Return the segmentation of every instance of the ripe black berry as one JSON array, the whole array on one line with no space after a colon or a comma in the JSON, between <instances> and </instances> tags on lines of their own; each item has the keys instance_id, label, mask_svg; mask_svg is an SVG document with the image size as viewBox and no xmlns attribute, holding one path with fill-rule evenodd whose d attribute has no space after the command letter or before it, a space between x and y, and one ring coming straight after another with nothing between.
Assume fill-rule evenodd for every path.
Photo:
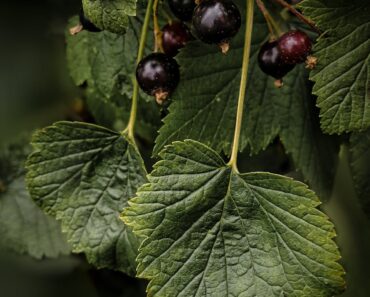
<instances>
[{"instance_id":1,"label":"ripe black berry","mask_svg":"<svg viewBox=\"0 0 370 297\"><path fill-rule=\"evenodd\" d=\"M266 42L261 48L258 55L258 62L260 67L263 72L277 79L277 80L281 80L286 74L294 68L294 65L289 64L285 64L281 57L281 53L278 45L278 41L273 41L271 42Z\"/></svg>"},{"instance_id":2,"label":"ripe black berry","mask_svg":"<svg viewBox=\"0 0 370 297\"><path fill-rule=\"evenodd\" d=\"M232 37L236 35L241 25L241 17L238 7L230 0L204 0L195 8L192 21L195 33L199 39L206 43L217 44L221 45L224 44L228 44L228 42ZM224 49L226 53L228 48Z\"/></svg>"},{"instance_id":3,"label":"ripe black berry","mask_svg":"<svg viewBox=\"0 0 370 297\"><path fill-rule=\"evenodd\" d=\"M175 21L165 25L162 29L162 46L165 54L170 56L174 56L178 53L179 49L183 48L187 42L191 39L191 34L188 28L184 23Z\"/></svg>"},{"instance_id":4,"label":"ripe black berry","mask_svg":"<svg viewBox=\"0 0 370 297\"><path fill-rule=\"evenodd\" d=\"M311 51L312 47L312 42L307 34L298 30L294 30L296 31L291 31L286 33L279 38L278 43L279 48L281 53L281 57L285 64L296 64L304 62Z\"/></svg>"},{"instance_id":5,"label":"ripe black berry","mask_svg":"<svg viewBox=\"0 0 370 297\"><path fill-rule=\"evenodd\" d=\"M82 26L84 30L91 32L101 32L101 29L100 29L93 24L85 15L83 10L81 8L79 15L79 19Z\"/></svg>"},{"instance_id":6,"label":"ripe black berry","mask_svg":"<svg viewBox=\"0 0 370 297\"><path fill-rule=\"evenodd\" d=\"M187 21L191 20L195 6L195 1L193 0L168 0L168 4L169 4L171 10L176 17L183 21Z\"/></svg>"},{"instance_id":7,"label":"ripe black berry","mask_svg":"<svg viewBox=\"0 0 370 297\"><path fill-rule=\"evenodd\" d=\"M179 72L179 68L177 62L173 58L166 55L162 53L152 53L140 61L137 67L136 71L136 75L137 81L141 89L148 94L156 97L157 103L162 104L167 97L174 91L178 84L180 76Z\"/></svg>"}]
</instances>

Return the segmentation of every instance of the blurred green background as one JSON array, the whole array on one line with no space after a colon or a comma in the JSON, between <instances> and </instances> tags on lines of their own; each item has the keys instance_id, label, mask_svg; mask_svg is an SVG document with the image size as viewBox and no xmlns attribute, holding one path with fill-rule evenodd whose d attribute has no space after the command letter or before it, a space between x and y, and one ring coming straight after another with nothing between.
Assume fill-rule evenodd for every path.
<instances>
[{"instance_id":1,"label":"blurred green background","mask_svg":"<svg viewBox=\"0 0 370 297\"><path fill-rule=\"evenodd\" d=\"M45 0L41 1L0 1L0 143L6 142L14 136L22 132L45 126L57 120L73 118L74 99L79 98L81 91L74 87L67 73L65 58L64 30L69 17L79 12L80 0ZM89 266L81 255L36 261L26 256L3 254L0 257L0 296L9 297L108 296L136 297L145 296L145 283L128 277L123 274L104 270L96 271ZM348 289L342 296L357 297L370 297L370 224L362 213L355 196L349 172L346 147L341 148L341 160L338 171L332 199L322 207L334 222L338 235L337 240L343 257L342 262L347 272L346 278ZM269 150L253 158L245 158L246 164L244 169L254 169L263 170L258 160L274 159L275 155L270 155Z\"/></svg>"}]
</instances>

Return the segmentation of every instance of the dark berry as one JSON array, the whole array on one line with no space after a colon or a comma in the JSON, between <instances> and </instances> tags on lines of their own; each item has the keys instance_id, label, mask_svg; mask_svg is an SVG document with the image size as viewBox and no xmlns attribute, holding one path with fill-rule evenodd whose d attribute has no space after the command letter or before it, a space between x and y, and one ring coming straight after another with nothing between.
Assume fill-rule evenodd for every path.
<instances>
[{"instance_id":1,"label":"dark berry","mask_svg":"<svg viewBox=\"0 0 370 297\"><path fill-rule=\"evenodd\" d=\"M187 21L191 20L195 6L195 1L193 0L168 0L168 4L169 4L171 10L176 17L183 21Z\"/></svg>"},{"instance_id":2,"label":"dark berry","mask_svg":"<svg viewBox=\"0 0 370 297\"><path fill-rule=\"evenodd\" d=\"M161 104L175 89L178 85L180 76L179 72L179 68L177 62L172 58L163 53L152 53L141 60L137 67L136 71L136 75L137 81L141 89L148 94L156 97L157 102Z\"/></svg>"},{"instance_id":3,"label":"dark berry","mask_svg":"<svg viewBox=\"0 0 370 297\"><path fill-rule=\"evenodd\" d=\"M278 44L281 54L284 63L289 64L294 64L303 63L307 57L310 53L312 48L312 42L307 34L298 30L288 32L281 36L278 40Z\"/></svg>"},{"instance_id":4,"label":"dark berry","mask_svg":"<svg viewBox=\"0 0 370 297\"><path fill-rule=\"evenodd\" d=\"M191 39L191 34L188 28L184 23L175 21L165 25L162 30L162 43L163 49L166 54L170 56L174 56L178 53L179 49L183 48L187 42Z\"/></svg>"},{"instance_id":5,"label":"dark berry","mask_svg":"<svg viewBox=\"0 0 370 297\"><path fill-rule=\"evenodd\" d=\"M206 43L217 44L227 43L232 37L236 35L240 28L241 24L241 16L238 7L230 0L204 0L195 8L192 21L195 33L199 39Z\"/></svg>"},{"instance_id":6,"label":"dark berry","mask_svg":"<svg viewBox=\"0 0 370 297\"><path fill-rule=\"evenodd\" d=\"M281 80L286 74L294 68L294 65L288 64L284 64L281 58L281 54L280 50L278 46L278 41L274 41L270 42L266 42L261 48L258 55L258 62L260 67L263 72L277 79L277 80Z\"/></svg>"},{"instance_id":7,"label":"dark berry","mask_svg":"<svg viewBox=\"0 0 370 297\"><path fill-rule=\"evenodd\" d=\"M101 32L101 29L100 29L93 24L85 15L83 10L81 8L79 16L80 22L84 30L91 32Z\"/></svg>"}]
</instances>

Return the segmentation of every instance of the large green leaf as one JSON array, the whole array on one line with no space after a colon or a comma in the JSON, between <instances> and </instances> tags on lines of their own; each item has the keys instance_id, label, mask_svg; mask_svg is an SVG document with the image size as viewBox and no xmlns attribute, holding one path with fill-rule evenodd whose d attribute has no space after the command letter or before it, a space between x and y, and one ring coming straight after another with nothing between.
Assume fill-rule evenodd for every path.
<instances>
[{"instance_id":1,"label":"large green leaf","mask_svg":"<svg viewBox=\"0 0 370 297\"><path fill-rule=\"evenodd\" d=\"M333 183L337 159L338 146L322 134L319 127L316 112L311 95L311 87L308 83L307 72L303 66L296 67L284 80L284 87L280 89L274 88L273 79L262 73L257 63L257 55L261 45L267 38L268 31L262 15L257 11L253 33L251 62L249 68L249 81L247 89L240 148L242 151L249 145L251 153L256 153L265 148L275 137L280 136L288 152L292 154L296 167L301 170L305 178L319 194L328 197ZM210 146L218 152L223 151L229 155L233 134L229 132L234 130L237 99L239 91L242 48L244 44L243 27L236 38L232 40L231 49L225 57L215 46L208 46L198 42L193 42L179 54L178 60L181 67L181 82L173 96L174 101L157 138L154 153L157 154L165 145L177 140L182 140L188 138L200 141ZM238 1L242 8L244 1Z\"/></svg>"},{"instance_id":2,"label":"large green leaf","mask_svg":"<svg viewBox=\"0 0 370 297\"><path fill-rule=\"evenodd\" d=\"M362 0L305 0L300 6L306 15L312 19L325 34L318 41L314 48L314 54L318 59L317 67L311 72L310 78L315 82L313 93L318 96L317 103L320 108L321 126L324 131L331 134L335 133L339 134L350 131L363 130L370 126L370 94L369 90L370 64L370 2Z\"/></svg>"},{"instance_id":3,"label":"large green leaf","mask_svg":"<svg viewBox=\"0 0 370 297\"><path fill-rule=\"evenodd\" d=\"M89 262L100 268L106 267L134 274L136 265L135 260L137 250L138 240L119 218L119 213L126 205L128 199L135 195L137 188L145 182L146 172L140 155L135 146L122 135L101 127L84 123L59 122L36 133L33 138L32 144L35 150L29 157L27 165L28 170L27 181L31 195L36 202L45 212L55 216L62 224L62 228L73 247L73 251L85 253Z\"/></svg>"},{"instance_id":4,"label":"large green leaf","mask_svg":"<svg viewBox=\"0 0 370 297\"><path fill-rule=\"evenodd\" d=\"M163 159L155 165L155 169L149 177L149 183L140 188L136 198L129 201L130 207L123 212L123 220L131 226L137 234L146 237L139 250L138 276L149 279L148 296L315 296L332 296L342 291L344 286L343 269L336 261L340 258L337 246L332 239L336 235L333 226L325 215L316 208L320 203L317 197L303 184L286 177L262 172L257 173L239 174L226 165L216 152L198 142L187 140L166 147L160 154Z\"/></svg>"},{"instance_id":5,"label":"large green leaf","mask_svg":"<svg viewBox=\"0 0 370 297\"><path fill-rule=\"evenodd\" d=\"M24 175L25 173L24 164L26 157L30 150L28 143L28 138L23 136L0 150L0 249L10 250L21 254L25 253L38 259L44 257L56 257L62 254L68 254L70 249L65 238L62 234L60 224L52 218L44 214L36 205L32 200L25 186Z\"/></svg>"},{"instance_id":6,"label":"large green leaf","mask_svg":"<svg viewBox=\"0 0 370 297\"><path fill-rule=\"evenodd\" d=\"M98 26L100 29L122 34L126 32L126 30L129 25L129 16L136 16L136 4L137 0L82 0L84 12L88 19Z\"/></svg>"},{"instance_id":7,"label":"large green leaf","mask_svg":"<svg viewBox=\"0 0 370 297\"><path fill-rule=\"evenodd\" d=\"M370 129L366 131L361 133L353 133L350 138L350 144L349 148L350 156L350 162L355 188L361 204L366 215L370 218Z\"/></svg>"}]
</instances>

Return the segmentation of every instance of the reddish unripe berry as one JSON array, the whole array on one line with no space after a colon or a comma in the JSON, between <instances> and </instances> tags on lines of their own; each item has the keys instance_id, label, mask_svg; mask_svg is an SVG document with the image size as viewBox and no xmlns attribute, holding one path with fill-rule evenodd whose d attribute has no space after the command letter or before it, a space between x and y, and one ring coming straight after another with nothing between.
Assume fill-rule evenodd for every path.
<instances>
[{"instance_id":1,"label":"reddish unripe berry","mask_svg":"<svg viewBox=\"0 0 370 297\"><path fill-rule=\"evenodd\" d=\"M174 56L178 53L179 49L183 48L186 44L191 38L191 34L188 27L182 22L173 21L173 22L167 24L163 27L162 32L162 46L165 53L170 56Z\"/></svg>"},{"instance_id":2,"label":"reddish unripe berry","mask_svg":"<svg viewBox=\"0 0 370 297\"><path fill-rule=\"evenodd\" d=\"M288 32L281 36L278 40L278 46L281 53L281 58L285 64L289 64L293 65L304 62L311 51L312 47L312 42L307 34L298 30Z\"/></svg>"}]
</instances>

